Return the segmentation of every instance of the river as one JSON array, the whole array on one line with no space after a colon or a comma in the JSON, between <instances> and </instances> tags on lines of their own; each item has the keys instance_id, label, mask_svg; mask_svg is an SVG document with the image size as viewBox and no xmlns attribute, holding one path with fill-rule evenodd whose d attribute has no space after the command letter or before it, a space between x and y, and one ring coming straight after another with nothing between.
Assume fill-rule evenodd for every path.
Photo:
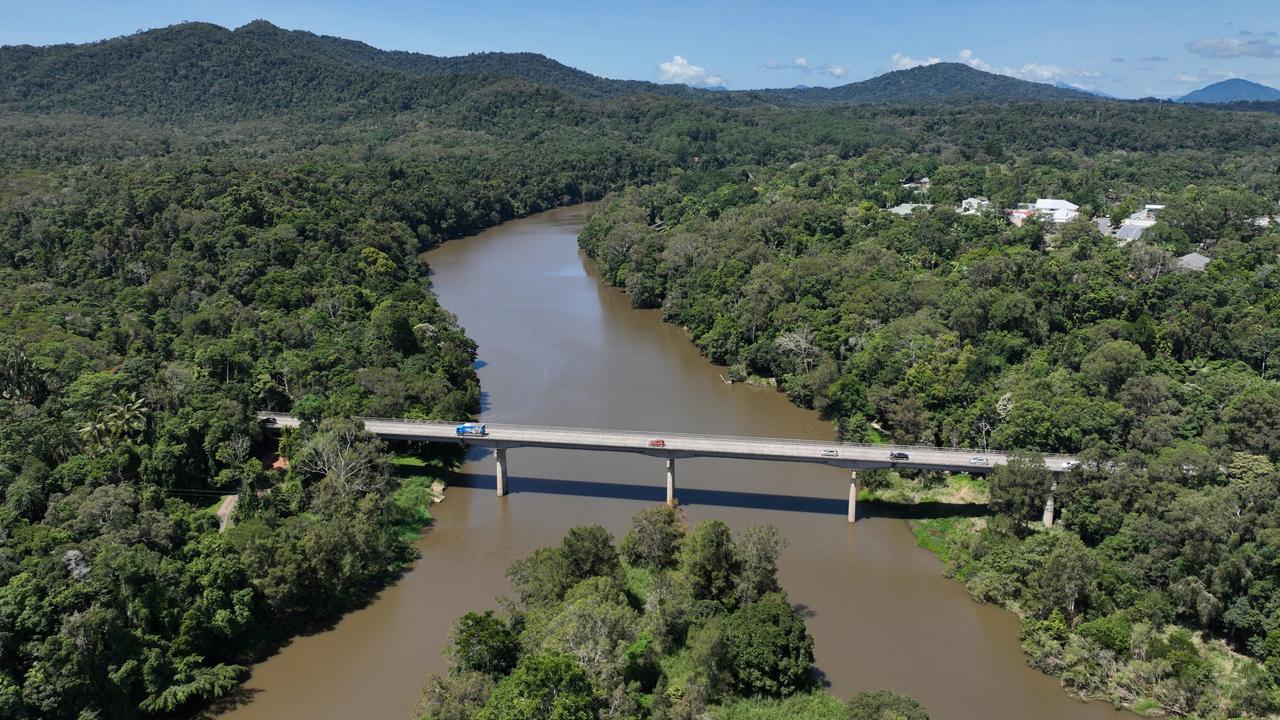
<instances>
[{"instance_id":1,"label":"river","mask_svg":"<svg viewBox=\"0 0 1280 720\"><path fill-rule=\"evenodd\" d=\"M1054 679L1028 668L1019 647L1017 619L1010 613L970 601L961 584L944 578L937 558L917 546L906 522L868 512L853 526L845 521L848 473L837 468L697 458L677 461L677 494L691 522L718 517L736 528L773 523L789 540L780 562L780 579L792 602L803 606L819 665L837 696L883 687L911 695L926 706L935 720L1122 718L1108 706L1073 701ZM579 206L552 210L443 245L427 254L437 295L478 343L484 421L830 440L832 427L771 389L723 384L717 368L699 355L682 329L662 323L657 311L635 311L622 293L601 285L575 241L591 209ZM665 463L647 456L515 448L508 452L511 493L495 498L492 457L478 451L466 464L435 511L436 523L418 544L423 555L411 571L365 607L343 616L331 629L298 638L253 669L240 705L219 716L231 720L406 720L428 674L446 670L441 654L450 624L467 610L494 607L493 597L510 591L503 574L512 561L559 540L574 524L599 523L621 536L634 512L665 498Z\"/></svg>"}]
</instances>

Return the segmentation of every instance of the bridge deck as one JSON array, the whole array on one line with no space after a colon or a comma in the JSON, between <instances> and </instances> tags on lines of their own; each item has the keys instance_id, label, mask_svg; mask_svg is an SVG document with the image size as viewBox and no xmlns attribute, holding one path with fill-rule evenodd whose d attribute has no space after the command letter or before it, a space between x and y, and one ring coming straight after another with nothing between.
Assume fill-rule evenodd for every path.
<instances>
[{"instance_id":1,"label":"bridge deck","mask_svg":"<svg viewBox=\"0 0 1280 720\"><path fill-rule=\"evenodd\" d=\"M917 446L875 445L767 438L703 435L649 431L612 430L498 424L486 424L488 435L459 437L456 433L457 422L446 423L397 419L359 418L370 432L389 440L456 442L495 448L537 447L637 453L666 458L716 457L821 464L852 469L895 467L957 472L982 472L1008 461L1006 452ZM1072 455L1045 455L1045 466L1056 473L1076 462ZM273 420L278 427L298 427L300 421L291 415L267 412L258 414L264 420ZM907 460L895 461L889 458L891 452L907 453ZM664 447L651 447L650 441L661 438ZM976 462L974 458L986 458L986 464Z\"/></svg>"}]
</instances>

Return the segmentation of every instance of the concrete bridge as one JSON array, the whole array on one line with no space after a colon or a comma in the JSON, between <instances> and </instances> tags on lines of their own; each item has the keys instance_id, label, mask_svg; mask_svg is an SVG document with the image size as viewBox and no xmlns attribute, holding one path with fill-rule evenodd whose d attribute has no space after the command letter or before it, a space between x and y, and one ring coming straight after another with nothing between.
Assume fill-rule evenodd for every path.
<instances>
[{"instance_id":1,"label":"concrete bridge","mask_svg":"<svg viewBox=\"0 0 1280 720\"><path fill-rule=\"evenodd\" d=\"M507 495L509 467L507 449L529 447L636 453L665 459L668 504L676 503L675 460L702 457L822 464L850 470L848 522L855 520L858 469L905 468L933 471L985 473L1009 460L1006 452L920 446L877 445L766 438L501 424L486 424L487 434L459 436L456 430L460 423L359 417L368 431L385 440L462 443L494 449L497 496ZM301 420L289 414L264 412L257 415L268 427L297 428ZM1077 462L1073 455L1045 455L1044 462L1055 478ZM1053 515L1053 493L1046 500L1044 523L1051 526Z\"/></svg>"}]
</instances>

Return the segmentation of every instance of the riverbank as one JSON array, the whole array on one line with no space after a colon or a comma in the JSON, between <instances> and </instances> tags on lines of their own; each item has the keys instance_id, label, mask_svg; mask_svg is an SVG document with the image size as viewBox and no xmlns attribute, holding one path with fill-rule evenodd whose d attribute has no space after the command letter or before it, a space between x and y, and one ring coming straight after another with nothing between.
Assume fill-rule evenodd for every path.
<instances>
[{"instance_id":1,"label":"riverbank","mask_svg":"<svg viewBox=\"0 0 1280 720\"><path fill-rule=\"evenodd\" d=\"M1267 668L1233 649L1224 641L1172 622L1160 626L1149 621L1150 607L1117 608L1112 614L1073 626L1057 610L1046 619L1037 619L1017 592L1020 578L1036 572L1045 564L1032 557L1009 558L1013 548L993 544L984 518L940 518L910 521L919 546L935 554L944 564L944 574L964 585L973 601L998 605L1018 615L1022 648L1031 666L1061 680L1068 693L1083 700L1103 702L1144 715L1194 715L1198 717L1234 717L1244 712L1267 714L1278 700L1267 693ZM1168 680L1172 677L1187 678L1201 676L1199 696ZM1060 536L1061 530L1038 530L1040 537Z\"/></svg>"}]
</instances>

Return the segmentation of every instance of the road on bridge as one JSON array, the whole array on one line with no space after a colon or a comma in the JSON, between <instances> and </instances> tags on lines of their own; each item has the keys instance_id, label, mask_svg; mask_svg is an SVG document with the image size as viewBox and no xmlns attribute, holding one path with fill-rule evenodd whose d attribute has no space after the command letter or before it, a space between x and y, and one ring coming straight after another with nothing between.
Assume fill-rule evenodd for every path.
<instances>
[{"instance_id":1,"label":"road on bridge","mask_svg":"<svg viewBox=\"0 0 1280 720\"><path fill-rule=\"evenodd\" d=\"M892 467L954 472L985 472L1009 460L1006 452L930 447L811 442L802 440L670 433L655 431L610 430L520 425L486 424L487 435L457 435L458 422L434 422L398 419L359 418L368 431L388 440L459 442L498 449L533 447L639 453L665 458L713 457L822 464L851 469L887 468ZM1052 472L1062 472L1076 462L1074 456L1055 454L1045 456L1046 467ZM298 427L300 420L288 414L260 413L260 418L279 427ZM890 454L902 454L905 458L894 460ZM651 444L661 439L661 448Z\"/></svg>"}]
</instances>

